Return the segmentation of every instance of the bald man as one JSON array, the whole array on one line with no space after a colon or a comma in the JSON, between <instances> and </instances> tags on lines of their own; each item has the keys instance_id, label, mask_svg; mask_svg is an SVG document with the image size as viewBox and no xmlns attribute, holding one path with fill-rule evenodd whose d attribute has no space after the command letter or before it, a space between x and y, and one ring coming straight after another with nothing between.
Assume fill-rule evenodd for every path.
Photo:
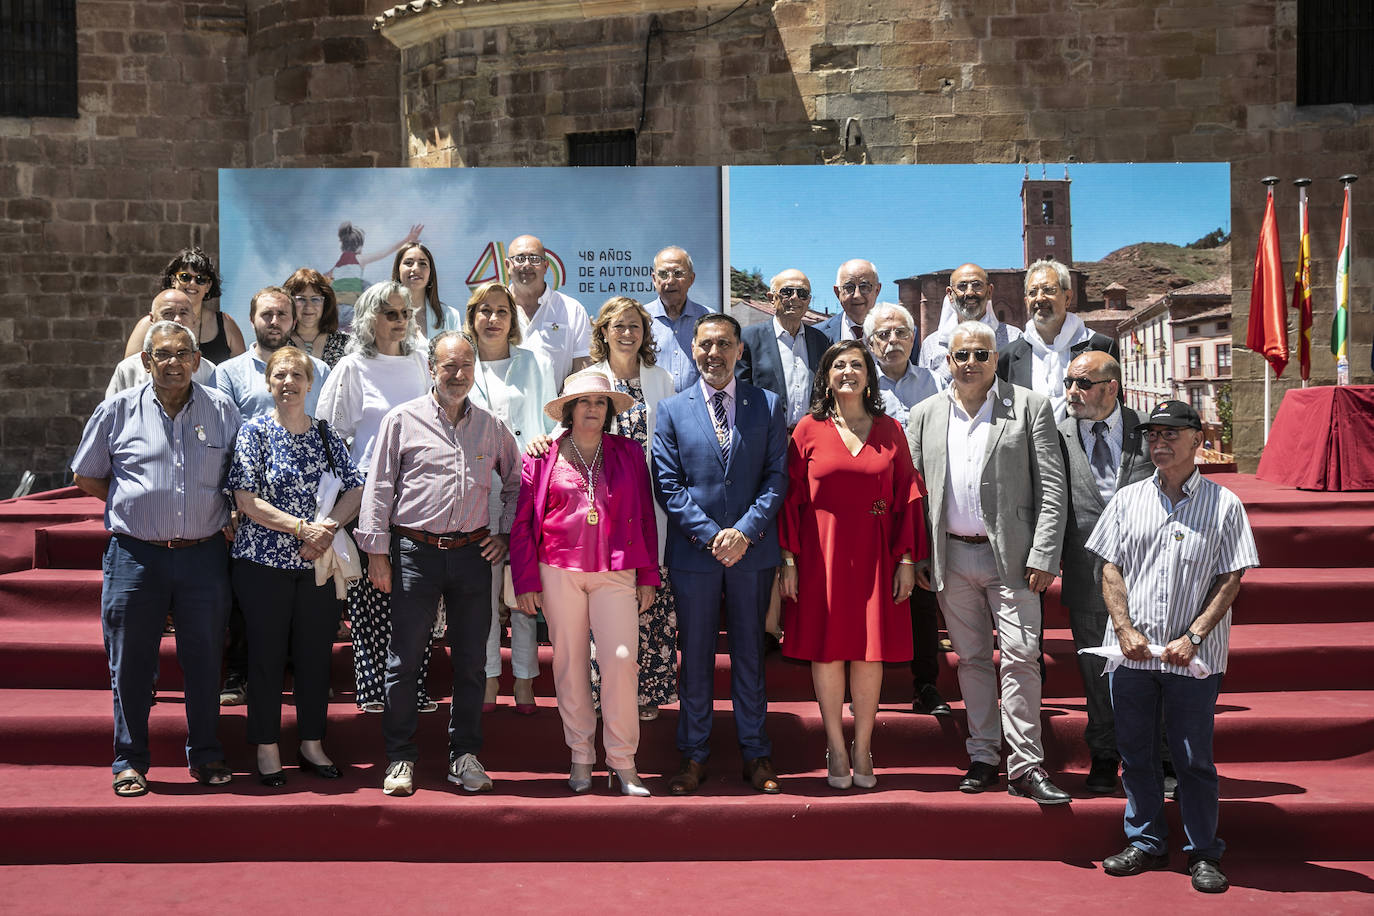
<instances>
[{"instance_id":1,"label":"bald man","mask_svg":"<svg viewBox=\"0 0 1374 916\"><path fill-rule=\"evenodd\" d=\"M550 287L545 281L549 260L542 241L533 235L521 235L509 243L504 261L510 289L517 305L516 314L523 340L522 346L543 353L553 367L557 386L560 391L565 378L589 365L590 323L587 311L579 301Z\"/></svg>"},{"instance_id":2,"label":"bald man","mask_svg":"<svg viewBox=\"0 0 1374 916\"><path fill-rule=\"evenodd\" d=\"M999 320L991 306L993 287L986 271L977 264L967 262L952 271L937 329L926 337L920 348L917 364L933 371L944 387L951 382L947 359L950 337L955 326L964 321L978 321L993 329L996 346L1000 353L1006 350L1009 344L1022 336L1022 331Z\"/></svg>"},{"instance_id":3,"label":"bald man","mask_svg":"<svg viewBox=\"0 0 1374 916\"><path fill-rule=\"evenodd\" d=\"M877 301L882 286L875 266L866 259L852 259L839 266L833 291L841 308L840 313L821 323L817 327L831 343L847 340L864 341L863 326L864 320Z\"/></svg>"},{"instance_id":4,"label":"bald man","mask_svg":"<svg viewBox=\"0 0 1374 916\"><path fill-rule=\"evenodd\" d=\"M821 357L831 342L817 328L806 325L803 320L811 301L811 283L801 270L787 269L772 277L767 297L774 310L774 320L751 325L742 331L744 351L736 366L736 374L742 380L774 392L784 404L788 428L792 429L809 409L813 377Z\"/></svg>"},{"instance_id":5,"label":"bald man","mask_svg":"<svg viewBox=\"0 0 1374 916\"><path fill-rule=\"evenodd\" d=\"M185 293L174 289L167 289L159 293L152 301L149 313L150 325L159 321L170 321L194 331L192 327L195 320L192 302ZM150 379L150 374L143 364L143 354L141 351L123 359L118 363L105 392L106 400L121 391L141 385ZM212 385L216 368L214 363L202 357L192 377L193 382L203 385Z\"/></svg>"},{"instance_id":6,"label":"bald man","mask_svg":"<svg viewBox=\"0 0 1374 916\"><path fill-rule=\"evenodd\" d=\"M695 280L694 266L690 255L681 247L671 246L658 251L653 262L652 282L659 296L643 306L653 320L652 330L658 353L657 362L673 376L675 391L680 392L697 381L699 373L692 355L692 342L696 320L713 310L689 298L689 291Z\"/></svg>"}]
</instances>

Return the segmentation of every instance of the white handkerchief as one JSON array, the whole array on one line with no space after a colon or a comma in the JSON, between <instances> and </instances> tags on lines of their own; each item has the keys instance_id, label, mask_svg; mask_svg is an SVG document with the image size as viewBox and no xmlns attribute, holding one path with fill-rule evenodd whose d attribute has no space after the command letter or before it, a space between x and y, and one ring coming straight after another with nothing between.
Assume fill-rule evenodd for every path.
<instances>
[{"instance_id":1,"label":"white handkerchief","mask_svg":"<svg viewBox=\"0 0 1374 916\"><path fill-rule=\"evenodd\" d=\"M1079 649L1079 654L1091 654L1101 656L1107 660L1103 675L1109 674L1121 665L1125 660L1124 654L1119 645ZM1199 679L1208 677L1212 673L1208 665L1195 655L1188 667L1189 675ZM1151 644L1147 647L1153 657L1158 658L1162 656L1165 646Z\"/></svg>"}]
</instances>

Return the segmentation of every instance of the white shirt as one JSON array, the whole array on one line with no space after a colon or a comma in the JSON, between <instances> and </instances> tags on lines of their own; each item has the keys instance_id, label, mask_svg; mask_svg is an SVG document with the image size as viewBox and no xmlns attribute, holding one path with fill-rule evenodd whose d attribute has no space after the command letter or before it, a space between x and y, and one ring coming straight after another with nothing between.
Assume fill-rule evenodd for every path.
<instances>
[{"instance_id":1,"label":"white shirt","mask_svg":"<svg viewBox=\"0 0 1374 916\"><path fill-rule=\"evenodd\" d=\"M350 454L360 471L369 474L374 443L384 417L392 408L427 393L431 384L426 355L414 349L408 356L377 355L368 359L359 353L345 355L330 373L320 393L315 416L326 420L342 437L351 438Z\"/></svg>"},{"instance_id":2,"label":"white shirt","mask_svg":"<svg viewBox=\"0 0 1374 916\"><path fill-rule=\"evenodd\" d=\"M527 317L523 306L515 309L519 321L522 338L521 346L544 354L553 368L557 390L561 391L564 380L571 373L574 360L588 357L591 331L588 313L580 302L546 285L544 293L540 296L535 314L532 318Z\"/></svg>"},{"instance_id":3,"label":"white shirt","mask_svg":"<svg viewBox=\"0 0 1374 916\"><path fill-rule=\"evenodd\" d=\"M949 329L942 327L925 338L920 349L917 364L931 371L943 389L950 384L951 378L946 358L948 351L948 347L954 325L950 325ZM985 321L994 331L994 337L999 353L1005 351L1007 345L1023 335L1019 329L993 318L989 322L985 316Z\"/></svg>"},{"instance_id":4,"label":"white shirt","mask_svg":"<svg viewBox=\"0 0 1374 916\"><path fill-rule=\"evenodd\" d=\"M788 333L775 316L772 321L778 346L779 358L782 366L787 406L786 421L789 429L795 426L809 410L812 390L813 375L809 367L804 325L800 326L795 336Z\"/></svg>"},{"instance_id":5,"label":"white shirt","mask_svg":"<svg viewBox=\"0 0 1374 916\"><path fill-rule=\"evenodd\" d=\"M1067 402L1063 381L1068 367L1074 358L1072 347L1091 338L1092 332L1075 313L1066 313L1063 324L1053 341L1043 341L1033 319L1027 322L1023 335L1032 346L1031 389L1051 400L1056 423L1062 421L1067 415Z\"/></svg>"},{"instance_id":6,"label":"white shirt","mask_svg":"<svg viewBox=\"0 0 1374 916\"><path fill-rule=\"evenodd\" d=\"M118 363L105 392L106 399L122 391L141 385L150 379L150 374L143 365L141 351L124 358ZM203 357L192 378L194 382L210 387L214 386L215 363Z\"/></svg>"},{"instance_id":7,"label":"white shirt","mask_svg":"<svg viewBox=\"0 0 1374 916\"><path fill-rule=\"evenodd\" d=\"M950 403L946 447L946 498L944 503L945 527L949 533L966 536L987 536L987 531L983 519L981 504L981 480L993 406L998 387L994 383L976 414L969 416L960 404L952 387L946 390Z\"/></svg>"}]
</instances>

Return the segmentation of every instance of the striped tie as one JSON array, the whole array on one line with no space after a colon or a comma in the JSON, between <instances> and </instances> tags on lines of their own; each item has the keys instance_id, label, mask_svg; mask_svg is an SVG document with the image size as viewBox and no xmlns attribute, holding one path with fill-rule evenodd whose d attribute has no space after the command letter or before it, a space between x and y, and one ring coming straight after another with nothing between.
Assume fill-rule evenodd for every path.
<instances>
[{"instance_id":1,"label":"striped tie","mask_svg":"<svg viewBox=\"0 0 1374 916\"><path fill-rule=\"evenodd\" d=\"M712 397L713 414L716 433L721 451L723 462L728 466L730 454L730 436L727 416L725 406L725 399L726 395L724 391L717 391Z\"/></svg>"}]
</instances>

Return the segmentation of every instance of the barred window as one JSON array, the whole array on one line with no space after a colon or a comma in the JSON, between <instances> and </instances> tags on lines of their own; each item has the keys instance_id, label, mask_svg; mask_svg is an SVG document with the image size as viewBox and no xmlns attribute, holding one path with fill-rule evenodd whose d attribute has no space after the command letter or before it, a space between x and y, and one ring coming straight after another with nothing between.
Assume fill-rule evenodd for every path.
<instances>
[{"instance_id":1,"label":"barred window","mask_svg":"<svg viewBox=\"0 0 1374 916\"><path fill-rule=\"evenodd\" d=\"M1367 0L1298 0L1297 9L1297 104L1304 105L1347 103L1360 105L1374 103L1374 5Z\"/></svg>"},{"instance_id":2,"label":"barred window","mask_svg":"<svg viewBox=\"0 0 1374 916\"><path fill-rule=\"evenodd\" d=\"M75 118L77 114L77 54L75 0L0 0L0 116L30 117L49 116Z\"/></svg>"},{"instance_id":3,"label":"barred window","mask_svg":"<svg viewBox=\"0 0 1374 916\"><path fill-rule=\"evenodd\" d=\"M619 130L568 134L567 138L568 148L568 165L573 166L636 166L637 149L635 132L631 130Z\"/></svg>"}]
</instances>

